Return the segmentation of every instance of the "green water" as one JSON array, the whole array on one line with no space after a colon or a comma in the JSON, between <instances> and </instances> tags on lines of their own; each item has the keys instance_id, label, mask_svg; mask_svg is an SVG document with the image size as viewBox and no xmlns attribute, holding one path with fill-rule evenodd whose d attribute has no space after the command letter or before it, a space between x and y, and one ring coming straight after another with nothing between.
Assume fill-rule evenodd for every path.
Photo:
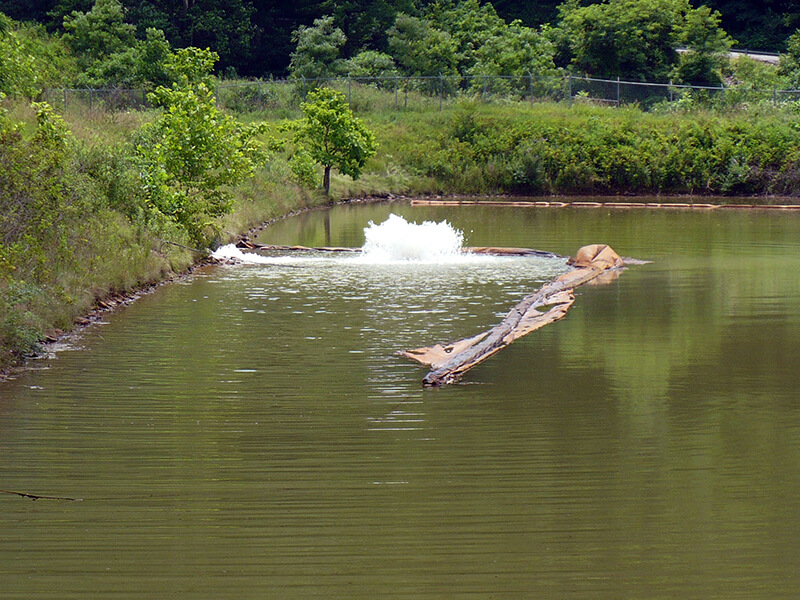
<instances>
[{"instance_id":1,"label":"green water","mask_svg":"<svg viewBox=\"0 0 800 600\"><path fill-rule=\"evenodd\" d=\"M36 500L0 493L0 598L217 599L393 598L734 599L796 598L800 592L800 269L800 214L760 212L660 212L571 209L424 208L395 204L341 207L281 221L264 231L259 241L282 244L361 246L364 226L395 212L415 221L446 219L466 234L468 245L527 246L569 255L586 243L609 242L620 254L654 261L627 269L614 284L581 288L567 318L521 340L471 372L460 385L423 390L425 369L395 355L395 351L476 333L492 325L521 297L566 267L559 260L513 259L478 265L361 265L317 255L285 266L244 265L210 268L183 282L162 288L83 333L68 350L0 388L0 489L78 498L82 501Z\"/></svg>"}]
</instances>

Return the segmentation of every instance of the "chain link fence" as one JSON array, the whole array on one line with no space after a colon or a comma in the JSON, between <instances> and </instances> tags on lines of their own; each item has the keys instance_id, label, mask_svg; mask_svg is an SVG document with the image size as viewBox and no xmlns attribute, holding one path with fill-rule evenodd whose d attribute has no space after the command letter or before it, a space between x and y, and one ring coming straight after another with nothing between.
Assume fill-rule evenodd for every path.
<instances>
[{"instance_id":1,"label":"chain link fence","mask_svg":"<svg viewBox=\"0 0 800 600\"><path fill-rule=\"evenodd\" d=\"M721 87L674 85L670 83L652 83L570 76L559 77L517 76L440 76L422 77L369 77L271 80L238 82L221 82L217 89L217 101L220 107L236 112L268 110L291 114L297 111L307 92L315 87L326 86L343 92L354 111L361 112L394 110L415 111L441 110L446 106L465 99L496 103L573 102L614 106L637 105L646 110L658 105L690 99L715 106L732 107L751 103L768 102L776 105L800 100L800 90L759 90L740 87ZM75 111L117 111L150 109L146 90L111 89L46 89L42 98L64 113Z\"/></svg>"}]
</instances>

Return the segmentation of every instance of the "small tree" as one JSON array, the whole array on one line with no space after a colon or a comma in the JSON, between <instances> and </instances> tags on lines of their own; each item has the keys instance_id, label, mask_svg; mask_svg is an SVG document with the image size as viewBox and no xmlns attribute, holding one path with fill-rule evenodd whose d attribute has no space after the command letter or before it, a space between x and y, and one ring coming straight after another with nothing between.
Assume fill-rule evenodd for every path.
<instances>
[{"instance_id":1,"label":"small tree","mask_svg":"<svg viewBox=\"0 0 800 600\"><path fill-rule=\"evenodd\" d=\"M376 154L377 146L374 134L363 125L361 121L354 116L343 93L327 88L319 88L308 93L307 101L300 105L305 118L289 123L287 128L294 132L293 141L298 149L292 162L307 173L308 158L324 167L323 187L325 195L329 196L331 168L335 168L339 171L355 179L359 177L367 159Z\"/></svg>"},{"instance_id":2,"label":"small tree","mask_svg":"<svg viewBox=\"0 0 800 600\"><path fill-rule=\"evenodd\" d=\"M264 124L245 126L217 110L210 72L217 59L216 53L189 47L178 51L167 63L177 80L170 89L162 86L148 96L151 102L165 109L153 123L146 125L136 152L142 165L142 183L150 209L183 228L194 243L203 244L214 218L229 213L233 203L230 187L253 175L256 164L265 157L263 145L254 137L265 130Z\"/></svg>"},{"instance_id":3,"label":"small tree","mask_svg":"<svg viewBox=\"0 0 800 600\"><path fill-rule=\"evenodd\" d=\"M733 41L720 26L721 14L705 6L701 6L686 13L685 21L681 29L679 40L682 46L686 47L686 52L681 55L675 70L675 77L679 81L703 85L719 85L722 81L722 69L729 63L729 53Z\"/></svg>"},{"instance_id":4,"label":"small tree","mask_svg":"<svg viewBox=\"0 0 800 600\"><path fill-rule=\"evenodd\" d=\"M380 78L395 77L398 73L392 56L375 50L362 50L356 55L345 62L345 69L348 77L369 78Z\"/></svg>"}]
</instances>

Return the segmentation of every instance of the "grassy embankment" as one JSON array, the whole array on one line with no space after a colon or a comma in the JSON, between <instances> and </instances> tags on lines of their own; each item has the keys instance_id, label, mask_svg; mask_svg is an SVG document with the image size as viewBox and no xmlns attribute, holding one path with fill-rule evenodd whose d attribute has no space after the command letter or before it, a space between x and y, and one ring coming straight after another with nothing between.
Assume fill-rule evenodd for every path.
<instances>
[{"instance_id":1,"label":"grassy embankment","mask_svg":"<svg viewBox=\"0 0 800 600\"><path fill-rule=\"evenodd\" d=\"M753 195L768 203L771 195L796 195L800 190L800 133L793 110L767 108L736 112L644 113L639 110L545 104L482 105L468 103L425 112L371 111L361 116L377 135L381 148L358 181L334 176L332 199L393 194L706 194ZM177 229L148 219L131 151L138 128L153 114L132 112L112 114L71 112L66 119L72 134L60 160L32 150L36 115L29 109L16 105L8 118L26 124L21 136L3 145L4 234L18 241L13 247L0 248L0 367L6 366L35 351L40 340L68 328L102 299L156 282L195 263L200 255L188 249L185 236ZM236 208L222 223L223 238L230 238L261 222L299 208L325 203L319 192L305 190L293 183L285 155L276 155L236 192ZM265 112L242 115L243 120L267 120L277 126L284 114Z\"/></svg>"}]
</instances>

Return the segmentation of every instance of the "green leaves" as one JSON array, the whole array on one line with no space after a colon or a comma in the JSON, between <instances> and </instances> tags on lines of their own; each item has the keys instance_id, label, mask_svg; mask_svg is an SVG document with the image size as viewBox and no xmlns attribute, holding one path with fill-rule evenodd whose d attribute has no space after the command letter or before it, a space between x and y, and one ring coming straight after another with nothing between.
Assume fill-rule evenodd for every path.
<instances>
[{"instance_id":1,"label":"green leaves","mask_svg":"<svg viewBox=\"0 0 800 600\"><path fill-rule=\"evenodd\" d=\"M604 77L619 77L652 81L667 81L672 77L711 80L719 67L720 54L730 49L731 40L720 27L720 14L705 7L692 9L689 0L610 0L585 6L571 0L559 7L561 18L559 27L563 33L560 40L569 47L572 63L576 70ZM676 51L677 46L685 46L688 51L680 60Z\"/></svg>"},{"instance_id":2,"label":"green leaves","mask_svg":"<svg viewBox=\"0 0 800 600\"><path fill-rule=\"evenodd\" d=\"M19 94L27 98L33 98L40 94L45 86L64 82L70 77L75 68L74 60L58 38L48 35L42 26L13 22L0 13L0 91L10 95Z\"/></svg>"},{"instance_id":3,"label":"green leaves","mask_svg":"<svg viewBox=\"0 0 800 600\"><path fill-rule=\"evenodd\" d=\"M65 32L63 39L77 58L81 70L75 81L76 85L89 87L120 86L143 86L150 89L155 86L168 84L171 80L166 68L166 63L171 55L171 48L162 30L148 27L145 40L137 40L134 35L136 28L125 21L125 11L119 0L97 0L88 13L74 11L63 19Z\"/></svg>"},{"instance_id":4,"label":"green leaves","mask_svg":"<svg viewBox=\"0 0 800 600\"><path fill-rule=\"evenodd\" d=\"M323 185L326 197L330 190L330 170L335 167L339 171L357 180L367 160L377 152L377 145L374 134L363 125L361 121L354 116L346 101L344 94L327 88L319 88L309 93L307 100L301 106L305 118L288 123L286 128L294 132L293 140L297 148L297 153L301 158L294 158L292 166L299 169L294 172L299 177L308 177L307 158L302 158L303 154L324 167L324 178Z\"/></svg>"},{"instance_id":5,"label":"green leaves","mask_svg":"<svg viewBox=\"0 0 800 600\"><path fill-rule=\"evenodd\" d=\"M143 128L142 137L136 151L141 164L142 185L149 205L154 214L178 224L196 244L205 245L214 227L214 219L231 211L233 201L229 188L252 176L256 165L266 160L266 149L255 137L265 132L265 124L245 126L218 110L210 83L210 73L217 56L208 50L190 48L179 51L169 63L179 81L170 88L159 87L150 96L151 101L165 109L157 119Z\"/></svg>"},{"instance_id":6,"label":"green leaves","mask_svg":"<svg viewBox=\"0 0 800 600\"><path fill-rule=\"evenodd\" d=\"M293 77L311 79L337 76L342 70L343 61L339 57L340 52L346 41L345 35L340 28L333 26L333 16L327 16L315 20L312 27L301 26L293 32L292 39L296 44L296 49L291 55L289 69Z\"/></svg>"},{"instance_id":7,"label":"green leaves","mask_svg":"<svg viewBox=\"0 0 800 600\"><path fill-rule=\"evenodd\" d=\"M74 10L71 15L64 17L63 26L65 30L64 40L79 59L82 67L86 68L96 61L118 52L122 52L135 43L135 26L125 22L124 15L124 8L119 0L96 0L91 10L85 13Z\"/></svg>"}]
</instances>

